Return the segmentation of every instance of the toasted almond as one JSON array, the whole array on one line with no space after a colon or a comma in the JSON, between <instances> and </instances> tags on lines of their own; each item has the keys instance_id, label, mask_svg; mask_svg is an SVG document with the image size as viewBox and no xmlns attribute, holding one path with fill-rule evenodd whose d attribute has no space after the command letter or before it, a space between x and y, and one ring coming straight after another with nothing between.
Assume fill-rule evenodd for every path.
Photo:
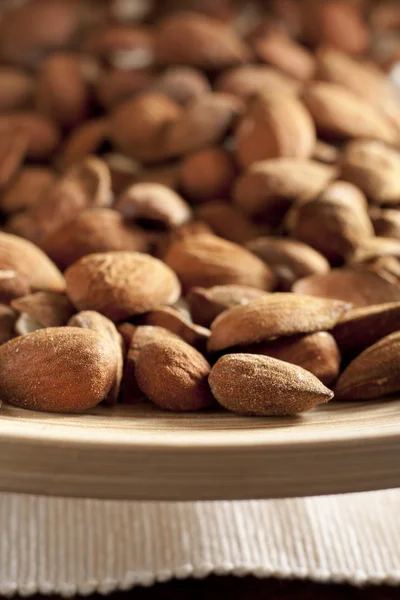
<instances>
[{"instance_id":1,"label":"toasted almond","mask_svg":"<svg viewBox=\"0 0 400 600\"><path fill-rule=\"evenodd\" d=\"M398 331L383 338L365 350L355 358L340 376L335 389L335 393L338 399L367 400L391 394L400 390L400 366L398 358L400 347L400 332Z\"/></svg>"},{"instance_id":2,"label":"toasted almond","mask_svg":"<svg viewBox=\"0 0 400 600\"><path fill-rule=\"evenodd\" d=\"M13 309L11 307L1 304L0 305L0 345L5 343L12 339L15 335L15 331L14 329L17 316Z\"/></svg>"},{"instance_id":3,"label":"toasted almond","mask_svg":"<svg viewBox=\"0 0 400 600\"><path fill-rule=\"evenodd\" d=\"M235 306L247 304L253 300L267 294L265 291L247 286L243 285L234 285L228 285L214 286L210 288L195 287L190 290L187 298L190 308L190 312L194 322L205 327L209 327L216 317L224 311Z\"/></svg>"},{"instance_id":4,"label":"toasted almond","mask_svg":"<svg viewBox=\"0 0 400 600\"><path fill-rule=\"evenodd\" d=\"M61 273L46 255L38 248L30 242L13 235L2 232L0 232L0 270L12 270L27 278L29 284L33 290L39 290L60 292L65 289L65 281Z\"/></svg>"},{"instance_id":5,"label":"toasted almond","mask_svg":"<svg viewBox=\"0 0 400 600\"><path fill-rule=\"evenodd\" d=\"M61 269L65 269L81 258L89 254L101 252L116 251L130 251L145 252L149 250L149 237L146 232L136 226L127 224L117 211L106 208L95 208L81 211L76 219L66 224L44 240L42 247L46 253Z\"/></svg>"},{"instance_id":6,"label":"toasted almond","mask_svg":"<svg viewBox=\"0 0 400 600\"><path fill-rule=\"evenodd\" d=\"M6 189L0 198L0 207L3 213L9 214L27 209L39 202L49 189L55 180L55 174L51 169L44 167L33 167L24 167Z\"/></svg>"},{"instance_id":7,"label":"toasted almond","mask_svg":"<svg viewBox=\"0 0 400 600\"><path fill-rule=\"evenodd\" d=\"M11 301L22 296L25 296L29 294L31 290L27 276L21 274L13 270L0 270L0 304L10 304Z\"/></svg>"},{"instance_id":8,"label":"toasted almond","mask_svg":"<svg viewBox=\"0 0 400 600\"><path fill-rule=\"evenodd\" d=\"M109 404L116 404L120 391L124 363L123 356L123 341L121 336L112 322L103 315L94 311L83 311L71 317L68 323L68 327L79 327L92 330L103 336L114 344L117 361L117 367L114 382L105 400Z\"/></svg>"},{"instance_id":9,"label":"toasted almond","mask_svg":"<svg viewBox=\"0 0 400 600\"><path fill-rule=\"evenodd\" d=\"M227 26L218 20L196 13L188 12L169 16L161 22L156 39L156 54L159 61L164 64L184 64L199 67L207 70L212 69L220 69L247 61L250 57L250 51L238 36Z\"/></svg>"},{"instance_id":10,"label":"toasted almond","mask_svg":"<svg viewBox=\"0 0 400 600\"><path fill-rule=\"evenodd\" d=\"M185 156L182 162L180 173L180 183L184 192L193 200L199 201L211 199L219 197L225 197L229 192L235 178L236 172L236 166L232 154L226 150L214 146L202 149L189 154Z\"/></svg>"},{"instance_id":11,"label":"toasted almond","mask_svg":"<svg viewBox=\"0 0 400 600\"><path fill-rule=\"evenodd\" d=\"M255 52L259 59L272 65L296 79L303 80L308 80L313 77L315 70L315 59L311 53L280 30L277 29L271 30L267 34L256 38L252 45Z\"/></svg>"},{"instance_id":12,"label":"toasted almond","mask_svg":"<svg viewBox=\"0 0 400 600\"><path fill-rule=\"evenodd\" d=\"M281 157L300 158L307 158L311 156L314 150L316 139L315 127L310 115L301 102L291 94L284 95L274 92L267 92L254 97L249 103L247 109L236 130L235 138L237 155L240 163L243 167L247 167L259 161Z\"/></svg>"},{"instance_id":13,"label":"toasted almond","mask_svg":"<svg viewBox=\"0 0 400 600\"><path fill-rule=\"evenodd\" d=\"M281 199L281 203L288 209L293 201L302 197L312 198L317 196L335 176L335 169L329 166L320 164L311 160L288 158L279 158L253 164L237 181L233 191L235 204L249 215L257 215L267 211L270 206L276 206L277 199Z\"/></svg>"},{"instance_id":14,"label":"toasted almond","mask_svg":"<svg viewBox=\"0 0 400 600\"><path fill-rule=\"evenodd\" d=\"M152 91L155 91L166 95L179 104L185 106L199 98L203 95L211 91L211 88L208 80L200 70L186 66L173 66L168 68L156 78L149 86Z\"/></svg>"},{"instance_id":15,"label":"toasted almond","mask_svg":"<svg viewBox=\"0 0 400 600\"><path fill-rule=\"evenodd\" d=\"M181 281L183 287L187 292L190 288L199 286L210 287L214 285L233 284L241 284L268 290L272 289L275 284L275 279L271 271L262 261L240 246L213 235L205 234L199 234L186 237L173 243L166 254L165 261L177 274Z\"/></svg>"},{"instance_id":16,"label":"toasted almond","mask_svg":"<svg viewBox=\"0 0 400 600\"><path fill-rule=\"evenodd\" d=\"M137 359L135 372L137 381L142 392L153 402L162 408L177 411L190 411L205 408L213 404L213 399L208 384L208 376L210 372L210 365L202 355L185 341L167 338L158 340L144 346Z\"/></svg>"},{"instance_id":17,"label":"toasted almond","mask_svg":"<svg viewBox=\"0 0 400 600\"><path fill-rule=\"evenodd\" d=\"M138 222L145 222L168 229L177 227L190 220L191 214L191 210L189 206L178 193L161 184L153 183L136 183L126 189L116 203L115 208L118 211L127 219Z\"/></svg>"},{"instance_id":18,"label":"toasted almond","mask_svg":"<svg viewBox=\"0 0 400 600\"><path fill-rule=\"evenodd\" d=\"M304 277L311 275L325 273L330 270L330 265L323 255L309 245L299 241L281 237L259 237L247 243L246 247L265 262L274 272L278 279L280 288L285 291L289 291L295 281Z\"/></svg>"},{"instance_id":19,"label":"toasted almond","mask_svg":"<svg viewBox=\"0 0 400 600\"><path fill-rule=\"evenodd\" d=\"M345 313L333 330L332 334L341 349L348 355L356 355L375 343L383 337L400 330L400 302L381 304L351 309Z\"/></svg>"},{"instance_id":20,"label":"toasted almond","mask_svg":"<svg viewBox=\"0 0 400 600\"><path fill-rule=\"evenodd\" d=\"M323 298L339 299L348 302L352 303L354 307L360 307L383 303L400 301L400 287L388 281L378 274L370 271L366 269L354 270L347 268L335 269L325 274L311 276L298 280L293 286L292 291L296 294L306 294Z\"/></svg>"},{"instance_id":21,"label":"toasted almond","mask_svg":"<svg viewBox=\"0 0 400 600\"><path fill-rule=\"evenodd\" d=\"M46 291L38 292L14 299L11 303L11 307L17 312L32 319L40 328L53 327L60 327L66 324L75 311L67 297L63 294ZM19 329L17 320L16 330L22 336L26 331Z\"/></svg>"},{"instance_id":22,"label":"toasted almond","mask_svg":"<svg viewBox=\"0 0 400 600\"><path fill-rule=\"evenodd\" d=\"M117 366L117 356L113 344L103 336L93 331L67 327L43 329L14 339L0 346L0 358L2 366L0 373L0 383L3 400L18 407L33 410L56 412L80 412L93 407L100 403L107 395L113 383Z\"/></svg>"},{"instance_id":23,"label":"toasted almond","mask_svg":"<svg viewBox=\"0 0 400 600\"><path fill-rule=\"evenodd\" d=\"M253 239L258 236L260 232L260 228L252 222L250 220L247 215L227 201L217 200L213 200L202 205L194 212L197 218L207 224L216 235L220 237L239 244L243 244Z\"/></svg>"},{"instance_id":24,"label":"toasted almond","mask_svg":"<svg viewBox=\"0 0 400 600\"><path fill-rule=\"evenodd\" d=\"M115 321L120 321L135 315L147 312L161 305L174 303L180 297L180 287L179 282L174 272L159 260L146 255L135 252L116 252L111 252L91 254L84 257L69 267L65 273L68 294L74 305L80 310L95 310Z\"/></svg>"},{"instance_id":25,"label":"toasted almond","mask_svg":"<svg viewBox=\"0 0 400 600\"><path fill-rule=\"evenodd\" d=\"M232 354L221 357L214 366L209 377L209 382L213 395L222 406L233 412L245 415L272 416L294 415L311 409L318 404L329 401L334 394L313 375L300 367L270 357L247 354Z\"/></svg>"},{"instance_id":26,"label":"toasted almond","mask_svg":"<svg viewBox=\"0 0 400 600\"><path fill-rule=\"evenodd\" d=\"M291 78L280 71L271 67L256 64L237 67L228 71L224 71L216 81L215 88L218 91L232 94L244 100L248 100L254 95L261 92L266 89L274 89L277 93L281 93L285 94L289 93L296 94L299 89L299 82Z\"/></svg>"},{"instance_id":27,"label":"toasted almond","mask_svg":"<svg viewBox=\"0 0 400 600\"><path fill-rule=\"evenodd\" d=\"M173 307L160 307L144 315L140 318L140 322L145 325L161 327L175 334L191 345L202 351L206 350L208 340L211 334L209 330L197 324L191 322L181 313Z\"/></svg>"},{"instance_id":28,"label":"toasted almond","mask_svg":"<svg viewBox=\"0 0 400 600\"><path fill-rule=\"evenodd\" d=\"M286 336L301 333L309 333L332 329L349 307L348 303L338 300L330 300L308 296L303 296L287 293L274 293L254 300L243 306L237 306L227 310L219 315L211 325L211 336L208 347L210 351L216 351L235 346L241 346L260 342L282 336Z\"/></svg>"},{"instance_id":29,"label":"toasted almond","mask_svg":"<svg viewBox=\"0 0 400 600\"><path fill-rule=\"evenodd\" d=\"M308 371L318 378L324 385L328 386L337 379L340 370L341 356L337 345L334 338L330 333L321 331L314 333L297 335L264 342L243 348L243 352L248 353L272 357L298 366Z\"/></svg>"}]
</instances>

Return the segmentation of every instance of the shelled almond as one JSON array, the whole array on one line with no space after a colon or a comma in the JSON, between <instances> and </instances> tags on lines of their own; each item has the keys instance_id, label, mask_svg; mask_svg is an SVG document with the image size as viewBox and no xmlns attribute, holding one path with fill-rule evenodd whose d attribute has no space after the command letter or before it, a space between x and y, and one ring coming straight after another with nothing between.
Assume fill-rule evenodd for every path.
<instances>
[{"instance_id":1,"label":"shelled almond","mask_svg":"<svg viewBox=\"0 0 400 600\"><path fill-rule=\"evenodd\" d=\"M78 413L102 403L150 401L164 409L184 412L221 406L243 415L294 415L331 400L373 399L399 392L400 280L400 103L394 83L400 51L400 10L392 3L312 0L257 2L249 13L247 0L214 2L152 2L125 12L117 0L25 0L0 7L0 400L27 409Z\"/></svg>"}]
</instances>

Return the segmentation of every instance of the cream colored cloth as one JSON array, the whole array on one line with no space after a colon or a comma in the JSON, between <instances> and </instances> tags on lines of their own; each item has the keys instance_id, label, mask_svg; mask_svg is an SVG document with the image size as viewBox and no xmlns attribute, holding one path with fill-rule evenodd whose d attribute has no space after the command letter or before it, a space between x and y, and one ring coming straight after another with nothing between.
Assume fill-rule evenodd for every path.
<instances>
[{"instance_id":1,"label":"cream colored cloth","mask_svg":"<svg viewBox=\"0 0 400 600\"><path fill-rule=\"evenodd\" d=\"M64 595L104 593L119 589L126 590L137 584L149 585L176 577L203 577L209 574L253 574L260 577L307 578L320 581L400 584L400 489L385 492L275 501L164 503L103 501L38 497L13 494L0 494L0 594L56 593Z\"/></svg>"}]
</instances>

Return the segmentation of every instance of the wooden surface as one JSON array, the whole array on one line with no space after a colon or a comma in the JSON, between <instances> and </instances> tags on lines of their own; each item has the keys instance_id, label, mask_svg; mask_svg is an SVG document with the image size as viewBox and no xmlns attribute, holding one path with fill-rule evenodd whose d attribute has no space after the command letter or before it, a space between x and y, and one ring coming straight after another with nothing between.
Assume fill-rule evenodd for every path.
<instances>
[{"instance_id":1,"label":"wooden surface","mask_svg":"<svg viewBox=\"0 0 400 600\"><path fill-rule=\"evenodd\" d=\"M150 405L107 407L98 408L85 415L59 415L24 411L5 406L1 409L0 428L0 490L57 495L108 498L171 500L269 498L360 491L400 486L400 399L383 402L334 402L298 418L246 418L223 412L210 412L178 414L163 412Z\"/></svg>"}]
</instances>

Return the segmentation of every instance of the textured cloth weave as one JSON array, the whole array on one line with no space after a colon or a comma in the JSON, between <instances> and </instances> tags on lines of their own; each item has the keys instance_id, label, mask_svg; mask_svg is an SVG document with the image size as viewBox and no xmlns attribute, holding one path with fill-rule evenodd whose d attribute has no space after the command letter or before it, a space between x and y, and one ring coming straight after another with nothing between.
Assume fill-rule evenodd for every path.
<instances>
[{"instance_id":1,"label":"textured cloth weave","mask_svg":"<svg viewBox=\"0 0 400 600\"><path fill-rule=\"evenodd\" d=\"M317 581L400 584L400 489L382 492L313 498L264 501L168 503L106 501L37 497L14 494L0 494L0 594L58 593L64 595L106 593L119 589L128 589L137 584L147 585L175 577L203 577L209 574L253 574L260 577L305 578Z\"/></svg>"}]
</instances>

